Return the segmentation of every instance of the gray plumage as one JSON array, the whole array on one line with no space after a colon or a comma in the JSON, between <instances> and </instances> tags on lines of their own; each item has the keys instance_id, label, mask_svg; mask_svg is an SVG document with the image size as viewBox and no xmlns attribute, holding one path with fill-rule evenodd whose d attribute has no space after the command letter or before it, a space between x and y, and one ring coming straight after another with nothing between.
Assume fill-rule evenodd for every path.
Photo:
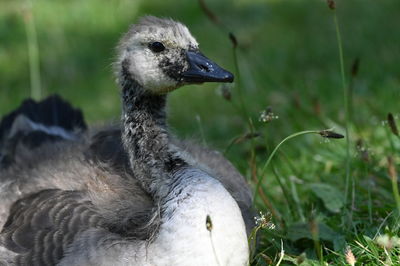
<instances>
[{"instance_id":1,"label":"gray plumage","mask_svg":"<svg viewBox=\"0 0 400 266\"><path fill-rule=\"evenodd\" d=\"M73 255L81 254L86 263L97 261L92 255L104 248L112 250L120 245L122 249L127 245L140 248L141 243L151 243L158 233L161 225L174 216L174 208L168 204L179 204L180 200L191 196L191 192L185 196L186 182L197 182L196 174L200 180L214 178L219 181L237 202L248 230L252 227L251 193L244 179L230 163L219 153L190 142L178 141L169 135L165 119L166 92L190 82L181 76L190 68L183 52L187 50L196 50L198 45L184 26L171 20L147 17L131 28L118 47L118 57L115 67L122 94L123 113L121 130L117 128L87 134L73 140L66 139L55 143L44 143L33 149L20 142L14 149L12 163L0 171L0 229L0 263L15 265L51 265L74 262ZM161 28L165 34L160 34L164 39L173 38L178 43L168 47L169 53L155 55L158 70L154 70L153 81L150 74L140 74L138 68L138 44L131 43L146 33L156 35ZM149 37L148 42L154 41Z\"/></svg>"}]
</instances>

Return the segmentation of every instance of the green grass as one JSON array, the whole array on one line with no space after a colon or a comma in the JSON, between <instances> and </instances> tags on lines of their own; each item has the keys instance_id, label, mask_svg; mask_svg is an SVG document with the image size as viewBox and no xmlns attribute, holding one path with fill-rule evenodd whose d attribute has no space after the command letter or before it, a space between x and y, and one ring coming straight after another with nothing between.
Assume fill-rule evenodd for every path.
<instances>
[{"instance_id":1,"label":"green grass","mask_svg":"<svg viewBox=\"0 0 400 266\"><path fill-rule=\"evenodd\" d=\"M399 123L400 75L400 36L398 26L400 2L396 0L379 1L369 0L337 1L336 17L340 28L343 59L341 64L333 13L322 0L275 1L271 0L236 0L206 1L208 6L237 38L237 71L228 32L215 26L202 11L197 1L91 0L80 1L40 0L30 1L2 0L0 11L0 115L14 109L25 97L59 93L84 111L88 121L95 123L118 119L120 110L118 89L114 82L110 65L114 55L113 48L121 35L138 16L145 14L173 17L187 24L198 40L204 53L225 67L240 74L240 82L231 87L232 101L227 101L221 95L221 85L215 84L186 87L173 93L170 98L169 107L170 125L179 137L197 138L222 151L227 150L226 155L249 180L255 190L256 180L262 178L261 189L264 195L258 194L255 202L256 208L264 213L271 213L275 228L259 226L259 247L253 260L254 265L278 264L283 265L304 265L345 264L345 255L350 249L359 265L400 264L399 222L398 201L398 182L400 139L394 135L385 121L389 112L394 113L394 121ZM317 135L297 136L280 147L273 158L268 159L275 147L286 137L304 130L320 130L330 128L343 135L348 128L349 146L345 140L325 139ZM259 121L260 112L269 106L278 118L266 123ZM261 136L232 144L232 140L253 131ZM350 72L356 57L361 61L358 73ZM347 90L348 112L343 97L343 90ZM350 161L348 182L346 180L346 163ZM268 168L262 169L268 160ZM392 164L387 163L390 156Z\"/></svg>"}]
</instances>

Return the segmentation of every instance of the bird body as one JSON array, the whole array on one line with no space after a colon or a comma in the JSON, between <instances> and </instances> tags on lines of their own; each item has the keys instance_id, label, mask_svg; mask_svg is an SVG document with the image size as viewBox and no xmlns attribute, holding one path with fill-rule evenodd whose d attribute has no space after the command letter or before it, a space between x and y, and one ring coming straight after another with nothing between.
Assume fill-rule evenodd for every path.
<instances>
[{"instance_id":1,"label":"bird body","mask_svg":"<svg viewBox=\"0 0 400 266\"><path fill-rule=\"evenodd\" d=\"M118 47L118 57L115 67L118 82L122 90L122 124L120 129L104 131L92 134L81 134L79 138L64 138L41 123L40 119L19 118L23 113L12 116L1 136L0 159L9 158L0 171L0 228L0 264L13 265L247 265L249 252L246 231L251 206L251 194L241 175L219 154L211 154L216 162L220 161L221 170L213 169L213 163L207 162L211 153L208 149L187 150L184 144L170 136L166 123L165 105L167 92L186 84L213 81L230 82L234 77L199 52L197 43L185 26L172 20L145 17L130 29ZM57 135L57 142L40 141L30 136L38 131L45 135L45 141ZM21 132L9 129L15 121L22 120ZM32 142L37 145L33 148L26 144ZM26 128L24 121L31 125Z\"/></svg>"},{"instance_id":2,"label":"bird body","mask_svg":"<svg viewBox=\"0 0 400 266\"><path fill-rule=\"evenodd\" d=\"M184 179L189 183L185 186L181 184L171 191L165 199L168 203L168 207L163 211L157 235L151 241L127 241L122 239L116 240L118 236L110 235L110 233L101 229L95 232L92 229L80 237L69 252L76 256L68 256L60 262L60 265L245 265L248 259L248 251L245 228L239 208L234 200L219 182L200 171L195 169L176 173L176 177ZM95 247L97 243L107 242L108 239L109 243L102 246L103 250L89 250L85 247ZM207 228L207 217L211 217L210 224Z\"/></svg>"}]
</instances>

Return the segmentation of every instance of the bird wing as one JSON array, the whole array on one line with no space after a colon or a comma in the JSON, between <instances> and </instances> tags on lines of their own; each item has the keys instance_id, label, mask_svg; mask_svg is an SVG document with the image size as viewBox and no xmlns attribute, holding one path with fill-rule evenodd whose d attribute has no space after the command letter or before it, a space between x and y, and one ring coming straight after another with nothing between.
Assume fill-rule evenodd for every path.
<instances>
[{"instance_id":1,"label":"bird wing","mask_svg":"<svg viewBox=\"0 0 400 266\"><path fill-rule=\"evenodd\" d=\"M87 128L81 111L75 108L55 94L41 101L37 102L31 99L26 100L16 109L3 117L0 123L0 167L5 168L13 164L15 160L17 147L21 145L29 149L37 147L47 142L56 142L62 140L77 140Z\"/></svg>"},{"instance_id":2,"label":"bird wing","mask_svg":"<svg viewBox=\"0 0 400 266\"><path fill-rule=\"evenodd\" d=\"M62 257L66 249L73 241L76 236L89 228L104 227L105 221L96 208L85 194L79 191L65 191L57 189L47 189L27 196L17 201L12 205L8 219L3 228L0 237L0 242L1 250L6 250L15 254L13 264L20 265L55 265ZM0 253L0 263L3 258L2 253Z\"/></svg>"},{"instance_id":3,"label":"bird wing","mask_svg":"<svg viewBox=\"0 0 400 266\"><path fill-rule=\"evenodd\" d=\"M86 191L79 191L55 189L47 189L29 195L17 201L11 206L9 216L0 234L0 265L56 265L66 255L74 257L82 251L78 248L79 242L86 232L100 231L105 239L113 239L113 241L120 242L124 239L137 240L149 239L158 227L157 213L153 212L150 201L143 203L143 197L136 195L125 201L130 203L119 202L116 209L110 203L107 212ZM90 249L95 249L103 243L99 240L91 239L85 248Z\"/></svg>"}]
</instances>

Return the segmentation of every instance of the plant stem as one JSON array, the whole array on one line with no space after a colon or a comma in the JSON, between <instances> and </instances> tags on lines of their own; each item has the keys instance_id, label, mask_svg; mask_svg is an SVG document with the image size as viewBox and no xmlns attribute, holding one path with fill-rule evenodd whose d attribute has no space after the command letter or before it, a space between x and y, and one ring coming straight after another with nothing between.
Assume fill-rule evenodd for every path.
<instances>
[{"instance_id":1,"label":"plant stem","mask_svg":"<svg viewBox=\"0 0 400 266\"><path fill-rule=\"evenodd\" d=\"M345 118L346 152L346 170L345 193L345 205L347 204L350 184L350 180L351 176L350 173L351 169L350 168L351 164L350 151L350 144L349 127L350 123L349 114L349 91L346 84L344 61L343 50L341 36L336 12L334 9L334 21L336 32L337 41L339 53L340 66L341 76L343 91L343 97L345 108ZM354 181L352 179L352 184Z\"/></svg>"},{"instance_id":2,"label":"plant stem","mask_svg":"<svg viewBox=\"0 0 400 266\"><path fill-rule=\"evenodd\" d=\"M293 207L296 204L292 204L295 202L294 201L291 196L290 198L290 193L286 188L285 184L282 181L275 167L273 167L272 170L275 177L282 191L285 198L290 212L293 217L297 214L296 213ZM260 189L262 189L262 186L260 186Z\"/></svg>"},{"instance_id":3,"label":"plant stem","mask_svg":"<svg viewBox=\"0 0 400 266\"><path fill-rule=\"evenodd\" d=\"M398 182L397 173L394 162L393 157L390 156L387 158L388 162L388 170L389 176L391 180L392 186L392 191L395 201L397 207L398 215L400 214L400 196L398 188Z\"/></svg>"},{"instance_id":4,"label":"plant stem","mask_svg":"<svg viewBox=\"0 0 400 266\"><path fill-rule=\"evenodd\" d=\"M392 189L396 204L399 215L400 213L400 196L398 188L398 184L397 179L393 178L391 178L392 184Z\"/></svg>"},{"instance_id":5,"label":"plant stem","mask_svg":"<svg viewBox=\"0 0 400 266\"><path fill-rule=\"evenodd\" d=\"M283 241L281 238L281 250L279 256L280 254L279 259L276 265L276 266L280 266L280 265L283 260L285 253L284 249L283 248Z\"/></svg>"},{"instance_id":6,"label":"plant stem","mask_svg":"<svg viewBox=\"0 0 400 266\"><path fill-rule=\"evenodd\" d=\"M240 71L238 61L237 50L235 46L233 48L233 54L234 64L235 68L237 85L238 91L238 95L240 107L243 114L245 120L247 121L249 118L247 110L243 100L242 88ZM250 122L249 125L251 131L252 126Z\"/></svg>"},{"instance_id":7,"label":"plant stem","mask_svg":"<svg viewBox=\"0 0 400 266\"><path fill-rule=\"evenodd\" d=\"M305 216L302 209L300 201L297 190L296 185L293 180L294 178L293 176L289 176L289 180L291 188L292 196L293 194L293 199L295 203L297 210L298 215L301 221L304 222L305 220Z\"/></svg>"},{"instance_id":8,"label":"plant stem","mask_svg":"<svg viewBox=\"0 0 400 266\"><path fill-rule=\"evenodd\" d=\"M251 118L248 114L247 109L243 100L242 91L242 86L239 66L238 61L237 50L237 46L233 45L233 54L235 69L237 77L236 76L238 91L238 95L240 107L242 112L243 116L247 123L250 131L250 134L254 134L255 130L253 122ZM251 152L250 161L251 173L253 180L257 179L257 169L255 149L255 143L253 138L250 140L251 144ZM256 192L253 198L255 199L256 195L258 195L257 191L262 191L262 190L258 184L257 187ZM262 197L264 202L268 206L269 201L268 200L266 201L267 197ZM272 207L269 211L273 211ZM255 200L253 200L254 204ZM279 219L278 217L275 218Z\"/></svg>"},{"instance_id":9,"label":"plant stem","mask_svg":"<svg viewBox=\"0 0 400 266\"><path fill-rule=\"evenodd\" d=\"M39 100L41 97L41 85L40 68L39 51L38 44L37 35L34 18L33 9L33 5L31 0L27 0L27 7L25 11L24 18L25 25L27 38L28 47L29 63L30 74L31 88L31 97L36 100Z\"/></svg>"},{"instance_id":10,"label":"plant stem","mask_svg":"<svg viewBox=\"0 0 400 266\"><path fill-rule=\"evenodd\" d=\"M196 115L196 120L198 124L199 130L203 145L206 146L207 146L207 145L204 132L201 119L200 115Z\"/></svg>"},{"instance_id":11,"label":"plant stem","mask_svg":"<svg viewBox=\"0 0 400 266\"><path fill-rule=\"evenodd\" d=\"M266 170L275 154L282 145L282 144L291 139L301 135L310 134L319 134L319 131L311 130L306 130L308 131L303 131L297 132L288 136L281 141L274 149L269 156L267 160L262 169L261 174L259 179L256 185L256 192L258 191L261 184L266 173ZM258 193L255 193L253 198L253 202L256 202L257 194Z\"/></svg>"}]
</instances>

